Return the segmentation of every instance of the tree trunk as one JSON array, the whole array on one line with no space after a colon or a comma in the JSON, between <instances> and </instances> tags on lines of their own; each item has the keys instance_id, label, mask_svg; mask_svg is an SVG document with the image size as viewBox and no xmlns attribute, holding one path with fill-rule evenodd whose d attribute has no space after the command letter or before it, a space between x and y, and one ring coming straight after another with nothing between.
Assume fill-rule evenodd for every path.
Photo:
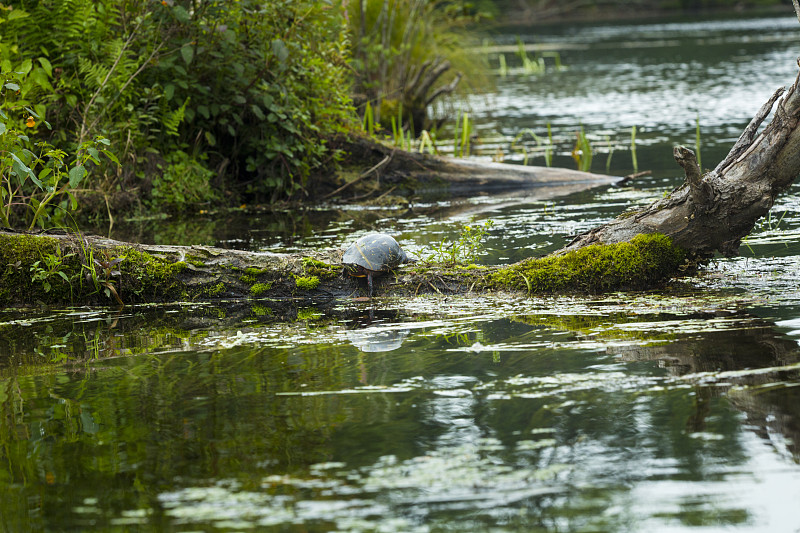
<instances>
[{"instance_id":1,"label":"tree trunk","mask_svg":"<svg viewBox=\"0 0 800 533\"><path fill-rule=\"evenodd\" d=\"M702 175L693 152L681 146L674 148L675 159L685 172L687 181L668 196L639 211L624 213L611 222L580 235L558 253L564 253L593 244L607 244L628 241L636 235L658 233L669 236L674 242L699 260L710 258L716 251L728 256L737 255L741 241L753 228L757 220L768 213L778 195L788 189L800 171L800 130L797 123L800 118L800 94L798 90L799 76L787 91L779 89L762 107L744 131L726 158L713 170ZM756 131L775 106L773 121L760 133Z\"/></svg>"}]
</instances>

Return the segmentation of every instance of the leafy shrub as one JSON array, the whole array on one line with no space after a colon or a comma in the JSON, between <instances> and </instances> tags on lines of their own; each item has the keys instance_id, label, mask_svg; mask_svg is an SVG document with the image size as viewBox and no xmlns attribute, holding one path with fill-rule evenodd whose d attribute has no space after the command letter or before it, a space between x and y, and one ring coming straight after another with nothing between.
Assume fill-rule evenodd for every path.
<instances>
[{"instance_id":1,"label":"leafy shrub","mask_svg":"<svg viewBox=\"0 0 800 533\"><path fill-rule=\"evenodd\" d=\"M46 95L40 113L54 126L54 132L43 135L58 148L69 151L100 134L111 139L124 163L120 175L113 168L90 183L94 188L138 188L137 174L154 180L157 163L166 159L173 165L187 164L179 152L192 155L193 180L219 177L218 186L264 199L277 200L303 192L311 172L335 158L325 141L355 123L348 96L347 45L341 5L311 0L211 0L197 3L189 0L148 1L134 0L19 0L2 26L1 58L15 64L27 61L31 66L31 76ZM173 204L196 201L195 196L182 194L168 200ZM163 182L142 189L164 192ZM162 195L149 203L156 206L166 201Z\"/></svg>"},{"instance_id":2,"label":"leafy shrub","mask_svg":"<svg viewBox=\"0 0 800 533\"><path fill-rule=\"evenodd\" d=\"M35 91L35 87L47 85L47 78L39 76L39 71L33 69L31 60L27 60L13 68L7 59L0 64L0 222L5 228L25 224L31 229L38 225L56 222L68 211L76 209L77 204L74 192L87 175L90 164L101 165L100 154L104 153L109 160L117 162L116 157L104 148L110 143L107 139L100 137L82 142L78 147L73 157L44 141L33 141L29 136L28 131L34 132L42 124L50 129L50 124L40 118L44 112L41 104L34 104L26 98ZM41 65L49 65L44 59Z\"/></svg>"},{"instance_id":3,"label":"leafy shrub","mask_svg":"<svg viewBox=\"0 0 800 533\"><path fill-rule=\"evenodd\" d=\"M168 154L162 173L152 177L152 190L150 194L152 209L178 211L188 205L207 204L219 198L216 191L210 186L214 173L208 169L199 161L179 150Z\"/></svg>"}]
</instances>

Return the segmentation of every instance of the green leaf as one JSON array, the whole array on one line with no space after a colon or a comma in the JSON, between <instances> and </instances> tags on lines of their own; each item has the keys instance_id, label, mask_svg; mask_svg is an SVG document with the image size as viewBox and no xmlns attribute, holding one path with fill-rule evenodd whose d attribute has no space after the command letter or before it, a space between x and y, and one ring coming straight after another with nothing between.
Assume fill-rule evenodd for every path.
<instances>
[{"instance_id":1,"label":"green leaf","mask_svg":"<svg viewBox=\"0 0 800 533\"><path fill-rule=\"evenodd\" d=\"M9 12L7 17L7 21L10 21L22 18L28 17L29 15L30 14L20 9L14 9Z\"/></svg>"},{"instance_id":2,"label":"green leaf","mask_svg":"<svg viewBox=\"0 0 800 533\"><path fill-rule=\"evenodd\" d=\"M8 82L3 86L7 89L14 91L18 91L20 90L20 86L15 83L11 82Z\"/></svg>"},{"instance_id":3,"label":"green leaf","mask_svg":"<svg viewBox=\"0 0 800 533\"><path fill-rule=\"evenodd\" d=\"M194 54L194 48L190 45L183 45L180 50L182 56L186 64L189 65L192 61Z\"/></svg>"},{"instance_id":4,"label":"green leaf","mask_svg":"<svg viewBox=\"0 0 800 533\"><path fill-rule=\"evenodd\" d=\"M39 57L38 60L43 69L44 69L48 76L52 76L52 66L48 59L47 59L43 57Z\"/></svg>"},{"instance_id":5,"label":"green leaf","mask_svg":"<svg viewBox=\"0 0 800 533\"><path fill-rule=\"evenodd\" d=\"M22 175L29 175L35 177L34 173L32 171L26 164L21 161L17 155L12 152L11 155L13 162L14 171L17 173L18 177L22 178Z\"/></svg>"},{"instance_id":6,"label":"green leaf","mask_svg":"<svg viewBox=\"0 0 800 533\"><path fill-rule=\"evenodd\" d=\"M87 150L93 162L94 162L99 165L99 151L95 148L90 146Z\"/></svg>"},{"instance_id":7,"label":"green leaf","mask_svg":"<svg viewBox=\"0 0 800 533\"><path fill-rule=\"evenodd\" d=\"M205 137L208 144L212 147L216 145L216 139L214 135L210 132L206 131L205 133Z\"/></svg>"},{"instance_id":8,"label":"green leaf","mask_svg":"<svg viewBox=\"0 0 800 533\"><path fill-rule=\"evenodd\" d=\"M4 134L7 128L6 127L5 123L1 122L0 123L0 135Z\"/></svg>"},{"instance_id":9,"label":"green leaf","mask_svg":"<svg viewBox=\"0 0 800 533\"><path fill-rule=\"evenodd\" d=\"M260 108L260 107L252 103L251 108L252 110L254 115L260 120L264 120L266 118L263 112Z\"/></svg>"},{"instance_id":10,"label":"green leaf","mask_svg":"<svg viewBox=\"0 0 800 533\"><path fill-rule=\"evenodd\" d=\"M191 19L191 18L187 10L183 6L179 5L175 5L173 8L173 14L179 22L184 23L188 23Z\"/></svg>"},{"instance_id":11,"label":"green leaf","mask_svg":"<svg viewBox=\"0 0 800 533\"><path fill-rule=\"evenodd\" d=\"M25 59L17 69L20 73L28 75L27 74L31 72L32 66L32 61L29 59Z\"/></svg>"},{"instance_id":12,"label":"green leaf","mask_svg":"<svg viewBox=\"0 0 800 533\"><path fill-rule=\"evenodd\" d=\"M44 168L39 174L38 179L42 182L51 174L53 170L50 168Z\"/></svg>"},{"instance_id":13,"label":"green leaf","mask_svg":"<svg viewBox=\"0 0 800 533\"><path fill-rule=\"evenodd\" d=\"M197 108L197 113L199 113L203 118L208 119L210 116L209 110L207 106L203 105L199 105Z\"/></svg>"},{"instance_id":14,"label":"green leaf","mask_svg":"<svg viewBox=\"0 0 800 533\"><path fill-rule=\"evenodd\" d=\"M172 99L175 91L175 85L170 83L170 84L165 85L164 90L164 95L167 100L168 101Z\"/></svg>"},{"instance_id":15,"label":"green leaf","mask_svg":"<svg viewBox=\"0 0 800 533\"><path fill-rule=\"evenodd\" d=\"M271 42L272 50L273 52L281 63L285 62L289 55L289 51L284 42L280 39L275 39Z\"/></svg>"},{"instance_id":16,"label":"green leaf","mask_svg":"<svg viewBox=\"0 0 800 533\"><path fill-rule=\"evenodd\" d=\"M69 191L67 191L67 193L71 203L71 208L74 212L77 208L78 203L76 197Z\"/></svg>"},{"instance_id":17,"label":"green leaf","mask_svg":"<svg viewBox=\"0 0 800 533\"><path fill-rule=\"evenodd\" d=\"M82 165L77 165L69 170L69 184L71 188L76 188L87 173L85 167Z\"/></svg>"},{"instance_id":18,"label":"green leaf","mask_svg":"<svg viewBox=\"0 0 800 533\"><path fill-rule=\"evenodd\" d=\"M97 137L96 141L105 145L108 146L111 144L110 140L106 138L102 137Z\"/></svg>"},{"instance_id":19,"label":"green leaf","mask_svg":"<svg viewBox=\"0 0 800 533\"><path fill-rule=\"evenodd\" d=\"M113 153L108 150L102 150L102 153L109 159L118 165L120 165L120 163L117 157Z\"/></svg>"}]
</instances>

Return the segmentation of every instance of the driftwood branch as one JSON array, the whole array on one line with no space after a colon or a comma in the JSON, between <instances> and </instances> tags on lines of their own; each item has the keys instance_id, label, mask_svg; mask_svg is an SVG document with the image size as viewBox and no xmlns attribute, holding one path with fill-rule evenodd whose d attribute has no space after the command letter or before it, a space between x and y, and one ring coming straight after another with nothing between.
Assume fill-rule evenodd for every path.
<instances>
[{"instance_id":1,"label":"driftwood branch","mask_svg":"<svg viewBox=\"0 0 800 533\"><path fill-rule=\"evenodd\" d=\"M800 95L798 90L799 76L788 90L778 89L762 107L747 127L728 155L714 170L702 175L691 151L681 147L675 150L676 160L686 173L686 182L668 196L633 214L629 213L577 237L558 253L565 253L588 245L628 241L638 234L662 233L672 238L674 242L699 259L710 258L716 251L728 256L737 254L742 239L751 232L758 219L768 213L778 195L788 188L800 172ZM772 121L756 136L757 130L774 108Z\"/></svg>"}]
</instances>

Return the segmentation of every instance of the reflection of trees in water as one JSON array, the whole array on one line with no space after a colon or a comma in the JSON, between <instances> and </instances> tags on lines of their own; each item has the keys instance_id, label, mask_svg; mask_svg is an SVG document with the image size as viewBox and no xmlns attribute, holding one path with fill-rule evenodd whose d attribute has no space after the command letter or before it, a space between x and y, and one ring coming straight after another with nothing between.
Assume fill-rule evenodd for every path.
<instances>
[{"instance_id":1,"label":"reflection of trees in water","mask_svg":"<svg viewBox=\"0 0 800 533\"><path fill-rule=\"evenodd\" d=\"M615 347L613 353L620 355L624 361L659 361L672 375L683 376L693 374L776 368L800 362L800 352L797 341L780 335L772 323L743 314L741 327L710 331L688 338L675 340L667 344ZM778 451L791 454L796 462L800 457L800 427L799 392L795 385L800 378L798 370L761 373L755 372L724 378L725 384L720 385L713 380L708 386L695 386L695 410L687 417L686 426L689 431L705 431L707 417L711 414L710 405L712 398L723 395L735 406L747 415L746 425L757 428L756 432L775 446Z\"/></svg>"}]
</instances>

